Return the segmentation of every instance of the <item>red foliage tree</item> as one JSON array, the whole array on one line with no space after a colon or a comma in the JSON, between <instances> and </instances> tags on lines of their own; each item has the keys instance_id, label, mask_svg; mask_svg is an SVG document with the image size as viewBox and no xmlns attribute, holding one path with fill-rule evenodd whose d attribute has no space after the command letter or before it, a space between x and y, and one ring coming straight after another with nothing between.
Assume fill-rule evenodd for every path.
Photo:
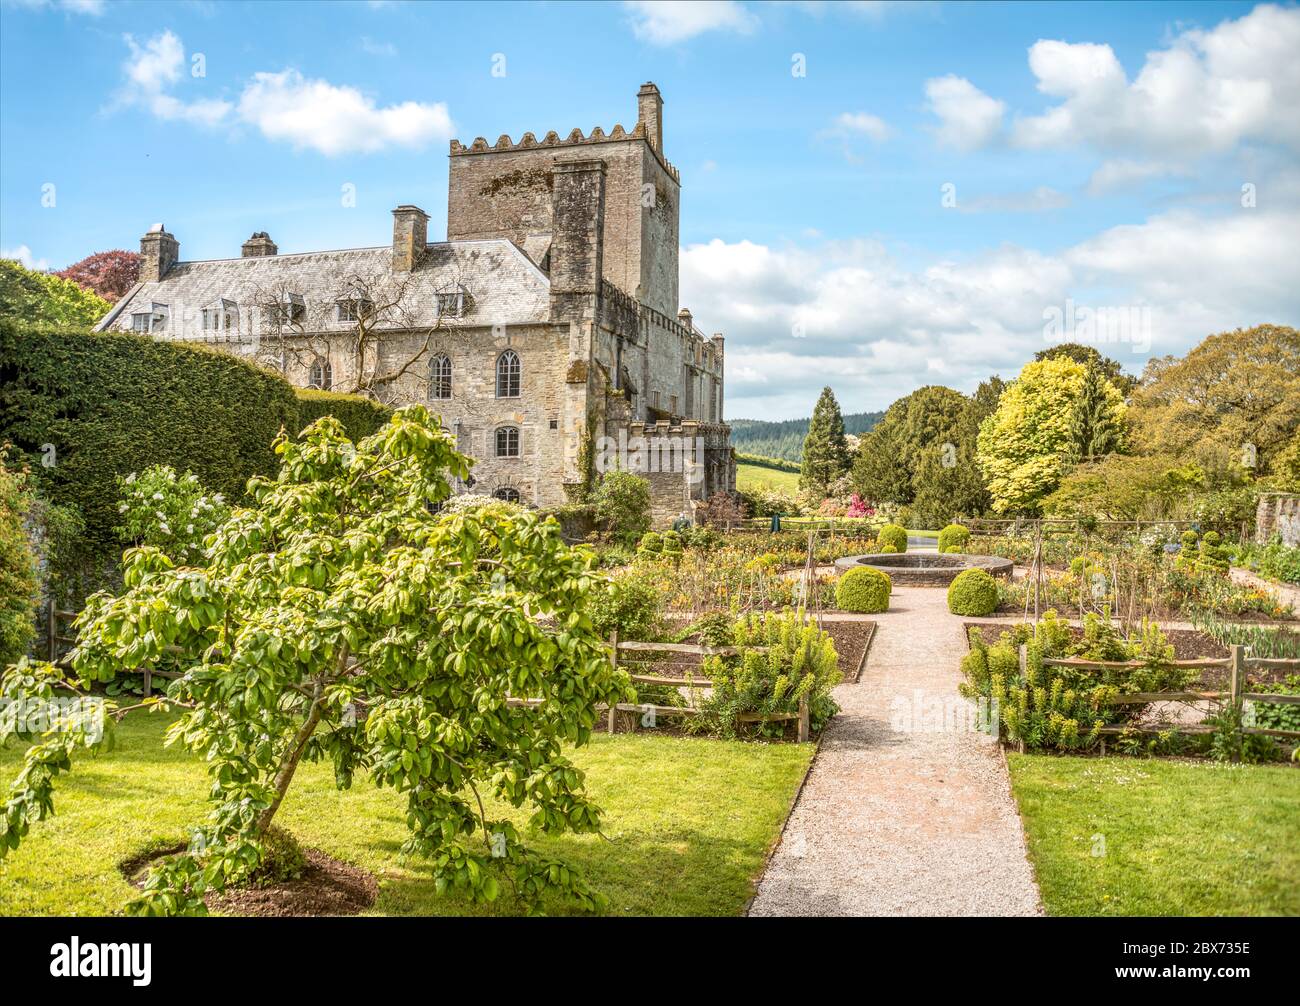
<instances>
[{"instance_id":1,"label":"red foliage tree","mask_svg":"<svg viewBox=\"0 0 1300 1006\"><path fill-rule=\"evenodd\" d=\"M122 250L111 250L93 254L57 273L60 278L68 279L114 304L138 282L140 266L140 256L137 252Z\"/></svg>"}]
</instances>

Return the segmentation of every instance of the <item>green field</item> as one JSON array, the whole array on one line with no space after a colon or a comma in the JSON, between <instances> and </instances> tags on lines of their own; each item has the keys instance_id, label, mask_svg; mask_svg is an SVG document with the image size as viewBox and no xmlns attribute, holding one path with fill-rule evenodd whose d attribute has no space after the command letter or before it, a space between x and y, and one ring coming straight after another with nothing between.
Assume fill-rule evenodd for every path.
<instances>
[{"instance_id":1,"label":"green field","mask_svg":"<svg viewBox=\"0 0 1300 1006\"><path fill-rule=\"evenodd\" d=\"M792 494L798 492L800 475L797 473L741 462L737 464L737 488L742 491L758 489L764 487L776 489Z\"/></svg>"},{"instance_id":2,"label":"green field","mask_svg":"<svg viewBox=\"0 0 1300 1006\"><path fill-rule=\"evenodd\" d=\"M609 899L611 915L737 915L744 909L811 757L813 745L745 743L646 734L599 736L571 757L587 775L588 793L605 810L604 835L537 837L530 844L575 866ZM203 764L182 749L160 747L167 718L138 712L121 724L115 751L82 757L56 788L56 816L33 826L23 845L0 866L0 915L99 915L119 912L134 893L116 865L156 839L176 841L205 819L207 779ZM304 764L276 820L306 844L372 871L381 883L374 914L411 915L513 914L522 909L506 895L487 910L453 894L437 896L427 866L398 854L407 834L404 798L390 789L377 789L359 773L351 791L337 791L329 765ZM21 763L21 748L0 749L0 780L7 787ZM522 829L528 813L490 804L488 814L511 817ZM566 906L548 903L548 912L563 913Z\"/></svg>"},{"instance_id":3,"label":"green field","mask_svg":"<svg viewBox=\"0 0 1300 1006\"><path fill-rule=\"evenodd\" d=\"M1011 776L1045 907L1051 915L1300 915L1300 769L1286 765L1230 765L1210 762L1008 754Z\"/></svg>"}]
</instances>

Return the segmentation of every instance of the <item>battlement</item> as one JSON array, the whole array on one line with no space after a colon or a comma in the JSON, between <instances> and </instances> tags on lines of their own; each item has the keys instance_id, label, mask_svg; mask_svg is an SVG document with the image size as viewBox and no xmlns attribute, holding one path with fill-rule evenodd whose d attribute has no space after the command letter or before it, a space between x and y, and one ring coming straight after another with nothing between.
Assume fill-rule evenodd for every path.
<instances>
[{"instance_id":1,"label":"battlement","mask_svg":"<svg viewBox=\"0 0 1300 1006\"><path fill-rule=\"evenodd\" d=\"M490 144L485 137L476 137L468 147L455 138L450 141L450 156L456 156L549 148L565 149L603 143L635 141L645 141L652 149L644 122L638 122L632 130L628 131L620 124L616 124L608 135L600 126L594 127L586 137L580 128L574 128L564 140L554 130L547 132L540 142L533 132L525 132L518 143L513 142L509 134L502 134L494 144ZM671 177L680 185L680 174L677 168L665 159L659 152L655 151L656 158Z\"/></svg>"}]
</instances>

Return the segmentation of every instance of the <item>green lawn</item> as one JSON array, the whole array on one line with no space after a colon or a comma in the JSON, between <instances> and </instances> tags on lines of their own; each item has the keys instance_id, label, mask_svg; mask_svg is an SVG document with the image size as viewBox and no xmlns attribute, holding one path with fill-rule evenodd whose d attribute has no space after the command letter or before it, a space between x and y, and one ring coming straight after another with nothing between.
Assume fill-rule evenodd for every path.
<instances>
[{"instance_id":1,"label":"green lawn","mask_svg":"<svg viewBox=\"0 0 1300 1006\"><path fill-rule=\"evenodd\" d=\"M1047 912L1059 915L1300 915L1300 769L1282 765L1243 766L1203 762L1008 754L1012 781Z\"/></svg>"},{"instance_id":2,"label":"green lawn","mask_svg":"<svg viewBox=\"0 0 1300 1006\"><path fill-rule=\"evenodd\" d=\"M587 774L588 791L605 812L605 839L598 836L536 837L534 846L570 861L610 899L610 913L633 915L736 915L743 909L812 754L812 745L742 743L641 734L597 737L572 757ZM177 839L205 816L207 781L203 765L185 751L160 748L167 720L159 715L133 714L120 727L115 751L83 757L56 790L56 816L37 825L0 871L0 915L107 914L119 911L133 893L116 866L154 839ZM327 765L304 765L277 819L304 843L374 872L381 883L375 914L459 915L484 913L457 895L437 896L427 868L418 860L401 861L398 850L406 835L403 798L390 789L377 789L359 774L352 791L337 792ZM6 787L20 765L20 748L0 749L0 779ZM507 915L521 909L503 897L490 912ZM521 827L529 815L508 810ZM547 905L548 912L563 913L563 905Z\"/></svg>"},{"instance_id":3,"label":"green lawn","mask_svg":"<svg viewBox=\"0 0 1300 1006\"><path fill-rule=\"evenodd\" d=\"M793 494L799 490L799 473L779 470L746 463L737 462L737 488L741 490L752 490L763 487L781 490Z\"/></svg>"}]
</instances>

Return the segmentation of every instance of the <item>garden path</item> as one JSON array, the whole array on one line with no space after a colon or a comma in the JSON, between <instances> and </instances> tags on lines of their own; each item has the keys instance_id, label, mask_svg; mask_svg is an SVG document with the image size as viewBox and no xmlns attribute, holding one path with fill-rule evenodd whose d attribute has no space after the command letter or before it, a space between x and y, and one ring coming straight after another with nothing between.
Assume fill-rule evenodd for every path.
<instances>
[{"instance_id":1,"label":"garden path","mask_svg":"<svg viewBox=\"0 0 1300 1006\"><path fill-rule=\"evenodd\" d=\"M908 724L933 727L941 712L974 709L958 696L959 662L965 650L960 618L947 612L945 588L895 587L888 613L868 616L879 624L860 682L838 686L834 694L843 709L827 729L814 764L750 909L750 915L1041 915L1040 901L1001 751L987 735L970 730L913 730Z\"/></svg>"}]
</instances>

